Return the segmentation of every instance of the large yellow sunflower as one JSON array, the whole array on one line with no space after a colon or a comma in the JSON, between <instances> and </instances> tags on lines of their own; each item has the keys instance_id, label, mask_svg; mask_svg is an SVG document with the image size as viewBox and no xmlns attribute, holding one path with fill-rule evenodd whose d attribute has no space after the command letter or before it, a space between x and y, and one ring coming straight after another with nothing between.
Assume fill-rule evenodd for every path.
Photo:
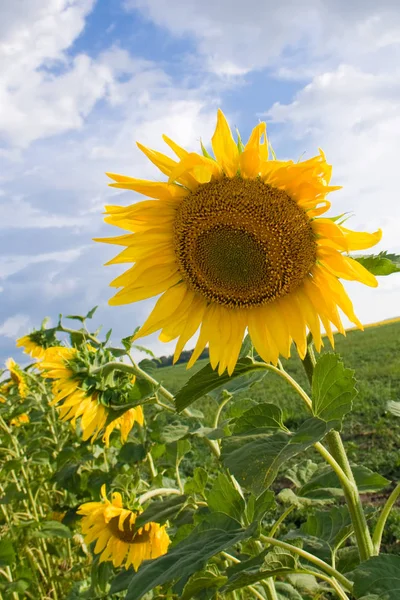
<instances>
[{"instance_id":1,"label":"large yellow sunflower","mask_svg":"<svg viewBox=\"0 0 400 600\"><path fill-rule=\"evenodd\" d=\"M46 349L42 360L37 367L42 370L42 375L47 378L54 379L52 390L54 397L49 405L57 405L61 420L70 421L75 426L79 417L82 431L82 438L85 442L90 438L93 443L104 429L103 439L108 447L111 432L116 428L121 430L121 442L125 442L131 429L136 421L142 425L144 420L142 407L140 406L130 409L117 418L108 423L109 417L109 410L106 404L101 403L100 393L96 390L95 385L86 389L84 383L87 377L90 377L90 372L80 363L77 372L73 369L73 361L78 359L79 353L77 349L59 346ZM88 345L87 349L89 353L96 353L96 349Z\"/></svg>"},{"instance_id":2,"label":"large yellow sunflower","mask_svg":"<svg viewBox=\"0 0 400 600\"><path fill-rule=\"evenodd\" d=\"M18 387L19 396L23 399L27 397L28 388L23 370L19 366L12 358L8 358L5 363L6 367L9 371L11 379Z\"/></svg>"},{"instance_id":3,"label":"large yellow sunflower","mask_svg":"<svg viewBox=\"0 0 400 600\"><path fill-rule=\"evenodd\" d=\"M77 513L83 516L81 524L86 544L97 541L93 551L97 554L101 553L99 562L112 561L114 566L118 567L125 561L125 569L132 565L136 571L144 560L154 559L166 553L170 542L166 527L154 522L150 522L139 528L135 527L137 512L123 508L121 493L116 492L112 494L112 503L107 499L104 485L101 490L102 501L85 503L79 507Z\"/></svg>"},{"instance_id":4,"label":"large yellow sunflower","mask_svg":"<svg viewBox=\"0 0 400 600\"><path fill-rule=\"evenodd\" d=\"M218 111L217 127L212 138L213 158L203 148L203 156L188 152L163 135L164 140L177 156L177 161L139 144L139 148L169 179L165 182L152 182L114 174L108 174L114 181L112 187L132 190L152 198L126 207L108 206L105 221L130 232L122 236L97 240L126 247L121 253L107 264L135 263L131 268L112 282L112 286L122 288L109 302L113 305L126 304L161 294L151 314L137 333L136 338L161 330L160 339L167 342L177 338L175 361L190 338L200 329L200 333L188 367L194 364L208 342L212 368L233 373L246 328L259 355L267 362L277 363L279 355L289 357L291 344L294 340L301 358L306 354L306 331L311 331L318 351L321 346L321 330L322 326L333 345L332 324L344 334L339 309L358 327L363 327L354 313L352 304L339 278L358 281L370 286L377 286L376 278L349 255L349 251L370 248L381 239L381 230L371 234L349 231L337 219L321 217L331 206L326 196L339 186L330 186L331 170L321 149L319 155L302 162L270 160L265 122L254 127L246 146L235 142L223 113Z\"/></svg>"}]
</instances>

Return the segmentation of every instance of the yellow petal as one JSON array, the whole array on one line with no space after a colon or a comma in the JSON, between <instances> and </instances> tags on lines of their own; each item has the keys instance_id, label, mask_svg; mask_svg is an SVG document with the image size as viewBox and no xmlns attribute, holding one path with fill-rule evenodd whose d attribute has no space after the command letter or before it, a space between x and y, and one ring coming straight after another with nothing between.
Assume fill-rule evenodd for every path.
<instances>
[{"instance_id":1,"label":"yellow petal","mask_svg":"<svg viewBox=\"0 0 400 600\"><path fill-rule=\"evenodd\" d=\"M162 182L156 182L120 176L114 175L116 174L106 173L109 177L115 180L118 177L117 183L110 184L110 187L132 190L152 198L166 200L176 200L176 198L184 198L187 194L187 189L172 183Z\"/></svg>"},{"instance_id":2,"label":"yellow petal","mask_svg":"<svg viewBox=\"0 0 400 600\"><path fill-rule=\"evenodd\" d=\"M178 157L180 159L184 158L188 153L189 152L177 144L167 136L164 133L162 137L165 142L175 153Z\"/></svg>"},{"instance_id":3,"label":"yellow petal","mask_svg":"<svg viewBox=\"0 0 400 600\"><path fill-rule=\"evenodd\" d=\"M358 232L352 231L340 226L343 233L344 233L348 246L349 251L360 250L367 249L377 244L381 240L382 236L382 230L380 229L373 233L362 232Z\"/></svg>"},{"instance_id":4,"label":"yellow petal","mask_svg":"<svg viewBox=\"0 0 400 600\"><path fill-rule=\"evenodd\" d=\"M348 244L347 240L340 227L335 223L329 219L323 218L312 221L312 225L313 231L321 238L321 244L325 244L325 239L328 240L341 250L348 251Z\"/></svg>"},{"instance_id":5,"label":"yellow petal","mask_svg":"<svg viewBox=\"0 0 400 600\"><path fill-rule=\"evenodd\" d=\"M186 173L190 173L195 182L190 189L195 190L198 186L198 184L202 184L210 182L214 178L220 177L221 171L217 163L209 158L193 153L188 153L186 157L182 159L171 173L169 181L171 182L176 180Z\"/></svg>"},{"instance_id":6,"label":"yellow petal","mask_svg":"<svg viewBox=\"0 0 400 600\"><path fill-rule=\"evenodd\" d=\"M318 253L319 259L322 263L338 277L348 280L355 280L372 287L378 287L377 278L358 262L351 258L329 249L321 249Z\"/></svg>"},{"instance_id":7,"label":"yellow petal","mask_svg":"<svg viewBox=\"0 0 400 600\"><path fill-rule=\"evenodd\" d=\"M140 150L148 157L150 161L158 167L161 172L168 176L177 168L177 161L174 160L163 154L145 147L142 144L138 143L137 144ZM195 181L191 175L185 173L174 179L174 181L177 181L190 189L195 185Z\"/></svg>"},{"instance_id":8,"label":"yellow petal","mask_svg":"<svg viewBox=\"0 0 400 600\"><path fill-rule=\"evenodd\" d=\"M237 146L232 136L229 125L222 111L219 108L218 112L216 129L212 138L212 146L215 157L218 162L227 176L232 177L236 175L239 167L239 154Z\"/></svg>"},{"instance_id":9,"label":"yellow petal","mask_svg":"<svg viewBox=\"0 0 400 600\"><path fill-rule=\"evenodd\" d=\"M174 364L178 360L183 349L186 344L192 337L200 327L206 306L206 300L198 296L191 305L185 320L184 326L177 342L174 354L173 360Z\"/></svg>"},{"instance_id":10,"label":"yellow petal","mask_svg":"<svg viewBox=\"0 0 400 600\"><path fill-rule=\"evenodd\" d=\"M160 297L146 321L135 335L133 341L141 337L147 336L163 327L164 323L168 323L172 316L177 310L179 311L182 302L187 295L190 295L185 284L181 283L172 287L171 287Z\"/></svg>"},{"instance_id":11,"label":"yellow petal","mask_svg":"<svg viewBox=\"0 0 400 600\"><path fill-rule=\"evenodd\" d=\"M149 298L158 295L177 283L181 280L181 275L177 272L169 277L153 285L148 285L144 287L137 287L133 288L129 287L125 288L119 292L109 300L109 305L119 305L126 304Z\"/></svg>"}]
</instances>

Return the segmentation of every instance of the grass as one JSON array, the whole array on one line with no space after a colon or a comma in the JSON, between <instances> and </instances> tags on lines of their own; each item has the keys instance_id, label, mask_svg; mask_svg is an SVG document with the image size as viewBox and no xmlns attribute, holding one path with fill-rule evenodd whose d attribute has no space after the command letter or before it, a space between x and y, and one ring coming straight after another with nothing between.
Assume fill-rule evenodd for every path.
<instances>
[{"instance_id":1,"label":"grass","mask_svg":"<svg viewBox=\"0 0 400 600\"><path fill-rule=\"evenodd\" d=\"M335 351L342 356L345 366L354 369L358 384L359 393L354 403L353 411L346 417L342 434L351 460L366 466L390 479L400 479L400 419L387 412L386 405L389 400L400 400L400 322L384 323L378 326L366 328L364 332L353 330L348 332L346 338L340 335L335 336ZM265 378L246 391L238 394L239 398L250 397L259 402L271 402L280 406L284 413L287 426L294 428L303 420L307 413L298 396L278 377L269 373ZM163 368L156 372L164 386L174 392L181 388L192 375L206 365L208 360L200 360L189 372L184 364ZM305 389L309 388L300 360L295 356L288 361L283 361L286 369ZM194 406L203 410L207 415L209 403L216 401L206 398L197 401ZM332 351L326 342L325 351Z\"/></svg>"}]
</instances>

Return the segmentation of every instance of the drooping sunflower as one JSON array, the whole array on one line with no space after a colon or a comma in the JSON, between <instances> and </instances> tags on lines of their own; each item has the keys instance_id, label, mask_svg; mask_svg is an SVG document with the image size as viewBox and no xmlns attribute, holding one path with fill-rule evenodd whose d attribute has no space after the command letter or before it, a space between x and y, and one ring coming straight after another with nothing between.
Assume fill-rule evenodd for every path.
<instances>
[{"instance_id":1,"label":"drooping sunflower","mask_svg":"<svg viewBox=\"0 0 400 600\"><path fill-rule=\"evenodd\" d=\"M7 359L5 364L7 369L9 370L10 376L12 381L17 385L19 394L22 399L26 398L28 390L28 387L26 382L26 378L23 371L15 361L11 358Z\"/></svg>"},{"instance_id":2,"label":"drooping sunflower","mask_svg":"<svg viewBox=\"0 0 400 600\"><path fill-rule=\"evenodd\" d=\"M16 340L16 347L23 348L25 353L39 360L43 358L47 348L58 344L55 333L55 329L48 329L42 328L42 329L34 331Z\"/></svg>"},{"instance_id":3,"label":"drooping sunflower","mask_svg":"<svg viewBox=\"0 0 400 600\"><path fill-rule=\"evenodd\" d=\"M119 567L123 562L126 570L131 564L136 571L143 561L157 558L167 552L170 541L165 525L161 526L157 523L150 522L139 528L134 527L138 512L123 508L121 493L116 492L112 494L112 503L107 498L104 484L101 490L102 501L85 503L79 507L77 513L83 516L81 524L86 544L97 541L93 551L97 554L101 553L99 562L112 561L115 567Z\"/></svg>"},{"instance_id":4,"label":"drooping sunflower","mask_svg":"<svg viewBox=\"0 0 400 600\"><path fill-rule=\"evenodd\" d=\"M114 428L121 429L121 442L125 442L135 422L143 425L143 409L139 406L125 411L116 418L110 419L111 410L104 398L100 383L91 373L91 363L99 363L97 355L101 353L89 345L81 350L59 346L46 349L43 359L38 363L38 367L42 372L43 377L53 379L52 391L54 396L49 405L57 405L61 420L71 422L74 427L79 417L82 431L82 439L86 442L90 437L92 444L104 430L103 439L108 447L110 435ZM121 381L116 381L116 393L120 396L134 386L134 381L125 374L121 373ZM102 358L107 362L107 355L101 354ZM111 388L106 390L111 393Z\"/></svg>"},{"instance_id":5,"label":"drooping sunflower","mask_svg":"<svg viewBox=\"0 0 400 600\"><path fill-rule=\"evenodd\" d=\"M321 348L321 330L323 326L333 346L332 324L344 334L339 308L360 330L362 325L354 313L352 304L339 278L353 280L375 287L377 279L347 253L353 250L367 249L381 240L381 230L371 234L351 231L336 219L321 216L332 206L325 196L340 187L330 185L331 171L323 153L302 162L282 161L270 157L265 123L259 123L254 129L246 145L234 141L223 112L218 111L217 125L212 140L213 158L203 147L203 155L188 152L164 135L164 140L177 156L176 160L138 144L139 148L169 179L164 182L154 182L108 173L114 187L138 192L152 199L126 206L107 206L105 222L131 232L121 236L95 240L119 245L126 248L107 264L134 263L131 268L112 282L111 286L122 288L109 302L113 305L126 304L162 294L147 320L136 334L135 339L161 329L160 340L167 342L177 338L175 361L190 338L201 328L188 368L192 366L208 342L211 364L221 375L227 368L230 375L235 367L246 328L259 355L267 362L277 363L279 356L289 357L291 344L294 340L301 358L305 356L307 331L312 333L317 350Z\"/></svg>"},{"instance_id":6,"label":"drooping sunflower","mask_svg":"<svg viewBox=\"0 0 400 600\"><path fill-rule=\"evenodd\" d=\"M15 417L10 420L10 426L19 427L30 422L30 418L28 414L24 413Z\"/></svg>"}]
</instances>

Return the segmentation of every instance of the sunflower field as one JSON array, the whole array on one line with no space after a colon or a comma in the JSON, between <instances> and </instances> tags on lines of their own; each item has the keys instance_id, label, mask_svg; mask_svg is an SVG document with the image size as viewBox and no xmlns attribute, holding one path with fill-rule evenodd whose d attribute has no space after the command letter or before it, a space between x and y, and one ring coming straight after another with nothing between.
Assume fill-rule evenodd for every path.
<instances>
[{"instance_id":1,"label":"sunflower field","mask_svg":"<svg viewBox=\"0 0 400 600\"><path fill-rule=\"evenodd\" d=\"M360 253L380 242L381 232L355 232L344 226L347 216L322 216L332 207L326 196L340 188L330 185L331 169L322 152L305 162L278 161L267 140L265 122L256 126L246 144L234 139L221 110L212 142L213 155L201 144L202 154L189 153L164 136L178 160L138 145L168 179L158 183L110 173L114 187L144 194L146 199L128 206L107 206L105 220L126 233L99 241L124 247L109 264L133 264L110 284L119 289L109 304L126 304L158 296L154 309L142 326L117 343L91 326L96 307L84 315L69 315L51 326L48 321L15 342L30 358L19 364L8 358L0 380L1 475L0 480L0 598L54 600L149 599L376 600L398 600L400 592L400 511L395 507L400 493L400 405L399 320L363 329L340 278L376 287L380 277L400 271L399 255ZM162 342L177 340L174 356L163 362L136 340L158 331ZM183 349L197 334L194 349L187 355ZM346 333L341 314L356 326Z\"/></svg>"}]
</instances>

